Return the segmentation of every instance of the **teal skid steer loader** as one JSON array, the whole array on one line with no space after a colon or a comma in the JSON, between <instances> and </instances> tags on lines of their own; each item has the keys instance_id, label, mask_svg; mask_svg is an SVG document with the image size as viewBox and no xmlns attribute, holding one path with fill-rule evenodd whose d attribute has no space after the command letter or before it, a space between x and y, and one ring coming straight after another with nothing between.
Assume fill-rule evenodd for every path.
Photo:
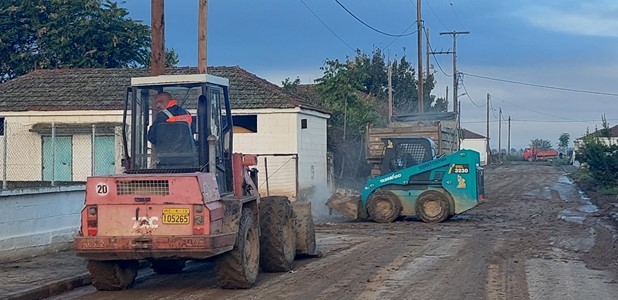
<instances>
[{"instance_id":1,"label":"teal skid steer loader","mask_svg":"<svg viewBox=\"0 0 618 300\"><path fill-rule=\"evenodd\" d=\"M484 196L484 172L480 165L480 154L472 150L461 150L451 154L436 157L435 144L429 138L384 138L385 149L381 175L367 181L361 193L352 190L340 189L327 201L326 205L342 214L359 220L370 219L380 223L391 222L400 217L416 216L425 222L438 223L477 206Z\"/></svg>"}]
</instances>

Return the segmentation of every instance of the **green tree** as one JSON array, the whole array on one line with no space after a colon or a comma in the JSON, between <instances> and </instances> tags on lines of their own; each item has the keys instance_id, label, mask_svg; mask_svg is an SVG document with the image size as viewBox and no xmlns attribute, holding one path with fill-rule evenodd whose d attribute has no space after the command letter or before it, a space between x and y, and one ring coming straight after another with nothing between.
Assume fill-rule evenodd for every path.
<instances>
[{"instance_id":1,"label":"green tree","mask_svg":"<svg viewBox=\"0 0 618 300\"><path fill-rule=\"evenodd\" d=\"M559 142L558 147L565 153L568 148L568 147L570 139L570 134L568 133L562 133L559 138Z\"/></svg>"},{"instance_id":2,"label":"green tree","mask_svg":"<svg viewBox=\"0 0 618 300\"><path fill-rule=\"evenodd\" d=\"M112 68L149 65L150 53L150 29L140 21L129 19L127 10L108 0L5 0L0 2L0 80L5 81L28 72L36 68L92 68L97 67ZM170 65L178 62L178 57L172 49L167 56Z\"/></svg>"},{"instance_id":3,"label":"green tree","mask_svg":"<svg viewBox=\"0 0 618 300\"><path fill-rule=\"evenodd\" d=\"M550 150L552 147L551 141L543 139L540 139L536 138L538 139L533 139L529 145L531 147L535 147L539 150Z\"/></svg>"},{"instance_id":4,"label":"green tree","mask_svg":"<svg viewBox=\"0 0 618 300\"><path fill-rule=\"evenodd\" d=\"M293 93L297 92L297 88L300 84L300 78L298 77L293 81L291 81L290 78L286 78L282 83L283 88L288 92Z\"/></svg>"},{"instance_id":5,"label":"green tree","mask_svg":"<svg viewBox=\"0 0 618 300\"><path fill-rule=\"evenodd\" d=\"M340 178L344 175L353 178L361 179L369 174L365 158L365 133L368 123L377 126L383 126L387 124L388 82L388 65L383 54L380 49L374 49L371 54L365 54L358 50L354 58L346 57L345 61L327 59L321 69L325 74L316 81L321 101L320 105L326 109L332 112L328 128L328 149L335 154L335 168ZM405 56L392 63L393 110L395 114L404 114L418 111L417 90L415 76L415 71ZM426 80L425 99L425 111L446 111L446 102L430 94L436 82L431 74ZM284 87L293 88L294 83L288 80L283 82Z\"/></svg>"}]
</instances>

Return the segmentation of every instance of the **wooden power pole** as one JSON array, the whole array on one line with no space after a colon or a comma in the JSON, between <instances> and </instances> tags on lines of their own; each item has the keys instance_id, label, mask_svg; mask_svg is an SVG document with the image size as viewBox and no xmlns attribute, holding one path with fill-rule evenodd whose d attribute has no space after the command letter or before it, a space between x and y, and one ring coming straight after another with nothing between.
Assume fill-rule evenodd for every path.
<instances>
[{"instance_id":1,"label":"wooden power pole","mask_svg":"<svg viewBox=\"0 0 618 300\"><path fill-rule=\"evenodd\" d=\"M491 155L490 142L490 118L489 120L490 114L490 95L491 94L487 93L486 113L486 138L487 144L486 148L487 154L487 164L489 164Z\"/></svg>"},{"instance_id":2,"label":"wooden power pole","mask_svg":"<svg viewBox=\"0 0 618 300\"><path fill-rule=\"evenodd\" d=\"M498 136L499 134L498 141L498 160L500 161L502 160L501 149L501 128L502 112L500 107L499 109L499 129Z\"/></svg>"},{"instance_id":3,"label":"wooden power pole","mask_svg":"<svg viewBox=\"0 0 618 300\"><path fill-rule=\"evenodd\" d=\"M207 74L207 20L208 0L199 0L199 11L198 34L198 72L202 74Z\"/></svg>"},{"instance_id":4,"label":"wooden power pole","mask_svg":"<svg viewBox=\"0 0 618 300\"><path fill-rule=\"evenodd\" d=\"M164 16L164 0L151 0L151 65L150 72L152 76L156 76L164 74L165 60L165 36L164 32L165 27Z\"/></svg>"},{"instance_id":5,"label":"wooden power pole","mask_svg":"<svg viewBox=\"0 0 618 300\"><path fill-rule=\"evenodd\" d=\"M393 117L393 105L392 84L392 64L389 60L388 71L388 126L390 127L392 123Z\"/></svg>"},{"instance_id":6,"label":"wooden power pole","mask_svg":"<svg viewBox=\"0 0 618 300\"><path fill-rule=\"evenodd\" d=\"M458 112L457 107L458 109L458 90L457 92L458 86L458 82L457 59L457 54L456 47L457 35L464 34L470 34L470 32L462 32L455 31L451 32L441 32L440 35L448 34L453 36L453 52L452 50L453 57L453 99L454 107L456 110L456 112Z\"/></svg>"},{"instance_id":7,"label":"wooden power pole","mask_svg":"<svg viewBox=\"0 0 618 300\"><path fill-rule=\"evenodd\" d=\"M508 129L507 146L507 157L510 161L511 150L510 152L511 146L511 118L509 115L508 122Z\"/></svg>"},{"instance_id":8,"label":"wooden power pole","mask_svg":"<svg viewBox=\"0 0 618 300\"><path fill-rule=\"evenodd\" d=\"M417 56L418 62L418 112L421 113L424 111L424 105L423 94L424 96L423 87L423 77L422 64L423 66L422 57L422 26L423 28L421 17L421 0L417 0L417 36L418 58Z\"/></svg>"}]
</instances>

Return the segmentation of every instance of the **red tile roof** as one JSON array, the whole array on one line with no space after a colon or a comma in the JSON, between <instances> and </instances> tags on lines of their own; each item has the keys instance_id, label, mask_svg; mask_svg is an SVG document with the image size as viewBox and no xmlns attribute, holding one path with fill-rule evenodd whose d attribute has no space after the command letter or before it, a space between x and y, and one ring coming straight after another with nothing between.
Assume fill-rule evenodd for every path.
<instances>
[{"instance_id":1,"label":"red tile roof","mask_svg":"<svg viewBox=\"0 0 618 300\"><path fill-rule=\"evenodd\" d=\"M0 111L53 111L76 110L122 110L126 87L130 85L130 77L149 76L149 70L144 68L124 68L122 69L46 69L36 70L7 82L0 84ZM231 67L208 67L208 73L214 75L230 79L230 100L233 109L286 108L300 107L323 112L323 110L294 95L287 93L284 89L261 78L237 66ZM166 74L197 74L197 68L190 67L166 68Z\"/></svg>"}]
</instances>

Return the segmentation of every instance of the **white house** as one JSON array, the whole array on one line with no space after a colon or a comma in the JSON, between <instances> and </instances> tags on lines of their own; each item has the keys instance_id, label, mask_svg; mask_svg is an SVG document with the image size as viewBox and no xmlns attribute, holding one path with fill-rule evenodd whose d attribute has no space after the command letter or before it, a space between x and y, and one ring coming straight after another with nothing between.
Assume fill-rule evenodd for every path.
<instances>
[{"instance_id":1,"label":"white house","mask_svg":"<svg viewBox=\"0 0 618 300\"><path fill-rule=\"evenodd\" d=\"M474 150L480 153L481 166L487 165L487 142L488 142L486 137L463 128L461 130L461 135L462 139L460 147L462 149L467 149Z\"/></svg>"},{"instance_id":2,"label":"white house","mask_svg":"<svg viewBox=\"0 0 618 300\"><path fill-rule=\"evenodd\" d=\"M575 160L575 154L579 148L583 145L585 138L590 137L596 137L601 142L607 145L618 145L618 125L616 125L610 128L609 127L609 132L603 132L604 130L602 129L581 137L574 140L574 148L573 155L571 158L573 164L579 167L580 163Z\"/></svg>"},{"instance_id":3,"label":"white house","mask_svg":"<svg viewBox=\"0 0 618 300\"><path fill-rule=\"evenodd\" d=\"M25 181L82 181L92 174L110 174L120 171L123 146L121 132L125 92L131 77L148 76L148 69L57 69L53 70L37 70L0 85L0 149L7 155L0 155L0 176L10 182ZM209 67L208 73L230 79L229 91L234 121L234 152L259 155L259 176L261 193L266 194L266 187L271 194L282 194L295 198L327 185L327 125L328 113L239 67ZM196 68L172 68L166 70L166 74L188 74L197 73ZM184 107L195 114L195 105L189 102Z\"/></svg>"}]
</instances>

